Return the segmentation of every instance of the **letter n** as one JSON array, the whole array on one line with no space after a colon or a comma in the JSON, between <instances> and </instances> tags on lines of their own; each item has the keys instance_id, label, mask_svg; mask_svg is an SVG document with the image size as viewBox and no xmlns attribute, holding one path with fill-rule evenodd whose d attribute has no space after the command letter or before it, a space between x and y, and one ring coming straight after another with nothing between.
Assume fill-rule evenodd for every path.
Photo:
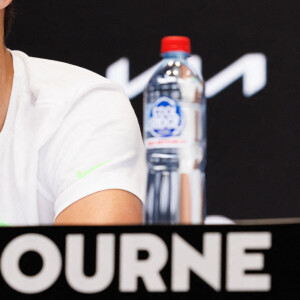
<instances>
[{"instance_id":1,"label":"letter n","mask_svg":"<svg viewBox=\"0 0 300 300\"><path fill-rule=\"evenodd\" d=\"M204 233L203 238L203 253L201 254L181 237L177 234L173 234L172 241L172 264L171 287L172 292L186 292L190 290L190 272L192 271L216 291L221 289L221 233Z\"/></svg>"}]
</instances>

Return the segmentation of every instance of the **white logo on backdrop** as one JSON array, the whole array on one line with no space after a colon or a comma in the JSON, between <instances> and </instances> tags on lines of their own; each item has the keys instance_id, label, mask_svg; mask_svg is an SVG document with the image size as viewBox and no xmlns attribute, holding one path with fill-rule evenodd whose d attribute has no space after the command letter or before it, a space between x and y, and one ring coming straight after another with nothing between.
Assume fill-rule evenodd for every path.
<instances>
[{"instance_id":1,"label":"white logo on backdrop","mask_svg":"<svg viewBox=\"0 0 300 300\"><path fill-rule=\"evenodd\" d=\"M246 97L251 97L265 87L267 80L267 60L265 55L261 53L250 53L244 55L224 69L206 81L206 97L211 98L236 81L237 79L242 78L243 82L243 95ZM118 60L109 66L106 71L106 77L119 83L124 89L129 98L132 99L142 93L147 83L152 75L159 65L160 63L156 64L131 80L130 79L130 64L129 59L124 57ZM202 73L202 62L200 56L194 55L189 58L190 62L199 73Z\"/></svg>"}]
</instances>

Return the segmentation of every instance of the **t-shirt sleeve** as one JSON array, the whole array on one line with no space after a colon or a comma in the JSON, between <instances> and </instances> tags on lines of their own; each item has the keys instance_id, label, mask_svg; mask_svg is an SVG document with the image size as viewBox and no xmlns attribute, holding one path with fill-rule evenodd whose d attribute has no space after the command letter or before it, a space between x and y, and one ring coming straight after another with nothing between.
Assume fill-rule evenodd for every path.
<instances>
[{"instance_id":1,"label":"t-shirt sleeve","mask_svg":"<svg viewBox=\"0 0 300 300\"><path fill-rule=\"evenodd\" d=\"M64 118L56 133L47 143L44 150L43 161L41 162L43 182L53 197L55 218L67 207L78 200L93 193L109 189L119 189L127 191L135 195L143 202L145 196L146 174L145 151L137 119L128 98L120 91L112 89L95 88L80 97L72 106Z\"/></svg>"}]
</instances>

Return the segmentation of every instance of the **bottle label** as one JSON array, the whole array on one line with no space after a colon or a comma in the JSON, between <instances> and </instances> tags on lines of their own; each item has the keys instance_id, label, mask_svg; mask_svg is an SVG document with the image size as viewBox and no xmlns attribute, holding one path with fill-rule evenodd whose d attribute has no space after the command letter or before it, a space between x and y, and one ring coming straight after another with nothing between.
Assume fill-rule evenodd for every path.
<instances>
[{"instance_id":1,"label":"bottle label","mask_svg":"<svg viewBox=\"0 0 300 300\"><path fill-rule=\"evenodd\" d=\"M187 139L181 136L185 126L185 115L177 101L165 96L163 96L156 100L148 112L147 119L148 117L148 130L147 130L150 135L146 140L146 146L149 150L149 148L161 148L159 147L176 148L181 147L187 144Z\"/></svg>"},{"instance_id":2,"label":"bottle label","mask_svg":"<svg viewBox=\"0 0 300 300\"><path fill-rule=\"evenodd\" d=\"M150 129L151 134L155 137L171 137L178 136L182 131L184 127L184 115L181 109L180 105L177 104L177 102L167 97L162 97L156 100L151 110L149 115Z\"/></svg>"}]
</instances>

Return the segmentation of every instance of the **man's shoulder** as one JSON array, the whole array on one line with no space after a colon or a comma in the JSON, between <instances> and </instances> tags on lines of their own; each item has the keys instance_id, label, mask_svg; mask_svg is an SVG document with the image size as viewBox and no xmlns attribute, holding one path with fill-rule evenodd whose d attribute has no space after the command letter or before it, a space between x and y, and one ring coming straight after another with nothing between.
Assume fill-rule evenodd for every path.
<instances>
[{"instance_id":1,"label":"man's shoulder","mask_svg":"<svg viewBox=\"0 0 300 300\"><path fill-rule=\"evenodd\" d=\"M123 91L116 83L98 74L81 67L58 61L40 58L31 57L20 51L12 51L14 58L20 59L23 63L31 92L38 97L41 102L45 98L53 98L53 96L60 98L74 100L74 96L87 92L91 89L98 88L114 90L121 92Z\"/></svg>"}]
</instances>

